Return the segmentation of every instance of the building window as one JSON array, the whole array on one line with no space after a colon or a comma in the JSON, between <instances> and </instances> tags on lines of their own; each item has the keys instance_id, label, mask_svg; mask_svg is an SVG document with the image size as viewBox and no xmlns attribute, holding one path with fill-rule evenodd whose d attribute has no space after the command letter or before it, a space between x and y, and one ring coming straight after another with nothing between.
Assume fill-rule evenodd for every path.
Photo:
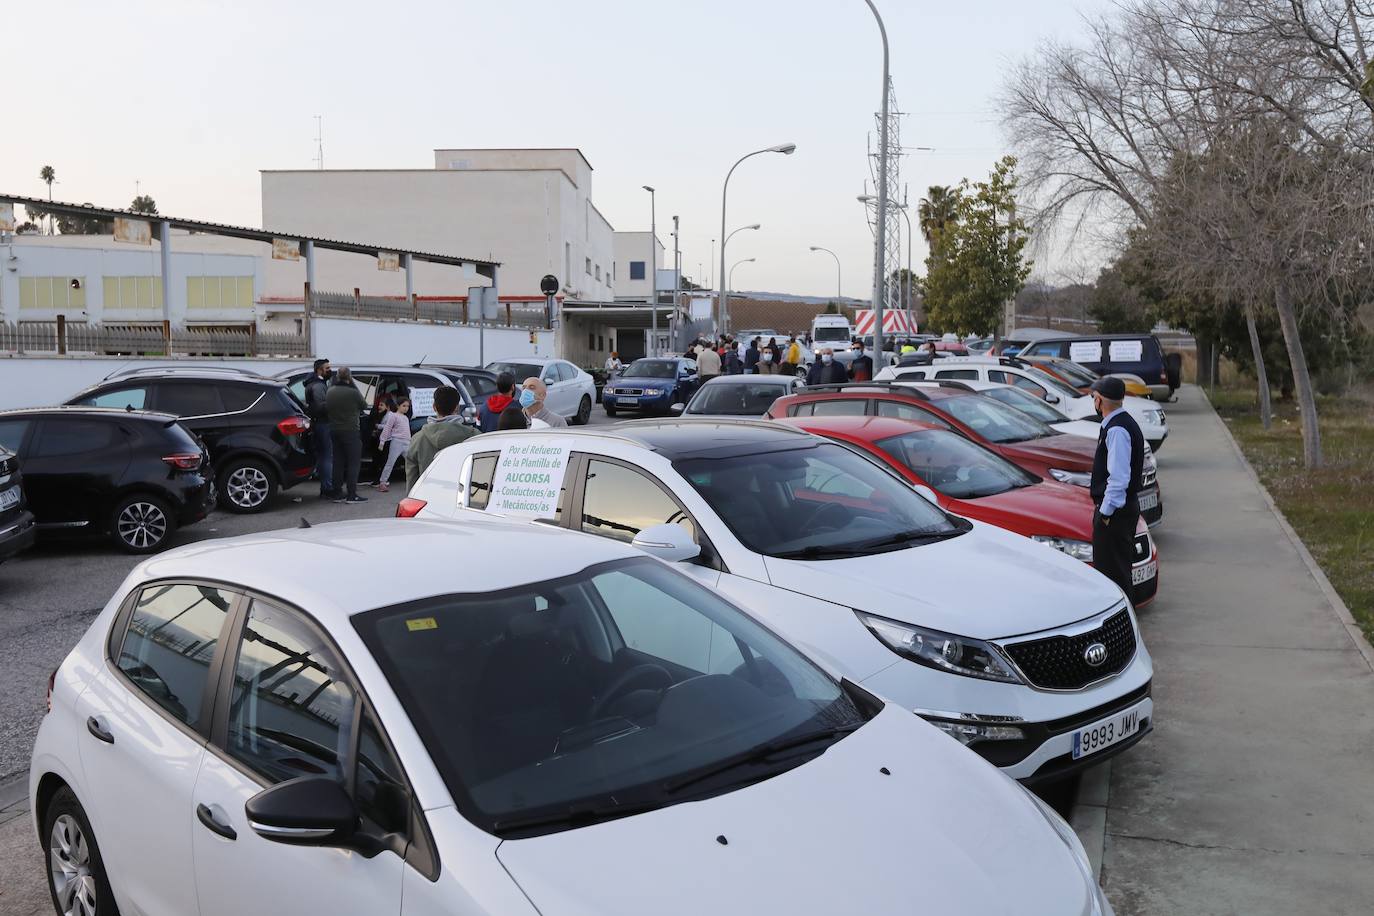
<instances>
[{"instance_id":1,"label":"building window","mask_svg":"<svg viewBox=\"0 0 1374 916\"><path fill-rule=\"evenodd\" d=\"M629 263L630 269L630 280L644 280L646 272L646 262L642 261L632 261Z\"/></svg>"},{"instance_id":2,"label":"building window","mask_svg":"<svg viewBox=\"0 0 1374 916\"><path fill-rule=\"evenodd\" d=\"M605 348L604 341L604 337L601 335L597 335L597 343L596 350L599 352L604 352Z\"/></svg>"},{"instance_id":3,"label":"building window","mask_svg":"<svg viewBox=\"0 0 1374 916\"><path fill-rule=\"evenodd\" d=\"M589 350L595 350L595 334L589 331L589 345L588 343Z\"/></svg>"},{"instance_id":4,"label":"building window","mask_svg":"<svg viewBox=\"0 0 1374 916\"><path fill-rule=\"evenodd\" d=\"M187 309L237 309L252 310L254 303L254 277L187 277Z\"/></svg>"},{"instance_id":5,"label":"building window","mask_svg":"<svg viewBox=\"0 0 1374 916\"><path fill-rule=\"evenodd\" d=\"M585 259L585 272L588 276L592 274L592 263L589 257Z\"/></svg>"},{"instance_id":6,"label":"building window","mask_svg":"<svg viewBox=\"0 0 1374 916\"><path fill-rule=\"evenodd\" d=\"M600 282L602 273L601 266L597 264L594 269L595 277L596 281Z\"/></svg>"},{"instance_id":7,"label":"building window","mask_svg":"<svg viewBox=\"0 0 1374 916\"><path fill-rule=\"evenodd\" d=\"M571 289L572 260L571 247L571 242L565 242L565 257L564 280L564 288Z\"/></svg>"},{"instance_id":8,"label":"building window","mask_svg":"<svg viewBox=\"0 0 1374 916\"><path fill-rule=\"evenodd\" d=\"M21 277L20 282L20 309L27 310L84 309L86 305L84 277Z\"/></svg>"},{"instance_id":9,"label":"building window","mask_svg":"<svg viewBox=\"0 0 1374 916\"><path fill-rule=\"evenodd\" d=\"M161 278L154 276L133 276L117 277L105 276L103 280L103 308L110 311L148 309L161 309L163 304Z\"/></svg>"}]
</instances>

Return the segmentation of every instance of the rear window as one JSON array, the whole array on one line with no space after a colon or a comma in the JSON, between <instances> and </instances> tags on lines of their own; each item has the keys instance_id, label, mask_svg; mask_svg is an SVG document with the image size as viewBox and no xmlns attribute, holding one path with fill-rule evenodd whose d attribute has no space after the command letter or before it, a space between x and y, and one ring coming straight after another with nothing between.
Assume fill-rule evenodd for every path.
<instances>
[{"instance_id":1,"label":"rear window","mask_svg":"<svg viewBox=\"0 0 1374 916\"><path fill-rule=\"evenodd\" d=\"M91 419L73 419L52 417L45 419L40 427L38 439L33 450L34 457L56 457L91 453L112 447L117 443L118 430L113 422Z\"/></svg>"},{"instance_id":2,"label":"rear window","mask_svg":"<svg viewBox=\"0 0 1374 916\"><path fill-rule=\"evenodd\" d=\"M512 362L493 362L485 368L495 373L510 372L514 378L516 384L520 386L527 378L540 378L544 367L532 363Z\"/></svg>"},{"instance_id":3,"label":"rear window","mask_svg":"<svg viewBox=\"0 0 1374 916\"><path fill-rule=\"evenodd\" d=\"M226 411L233 412L245 410L251 407L263 393L262 389L258 386L238 385L225 385L220 387L220 396Z\"/></svg>"},{"instance_id":4,"label":"rear window","mask_svg":"<svg viewBox=\"0 0 1374 916\"><path fill-rule=\"evenodd\" d=\"M182 417L196 417L223 413L225 408L219 393L219 386L199 381L187 383L171 383L157 386L155 400L156 409Z\"/></svg>"}]
</instances>

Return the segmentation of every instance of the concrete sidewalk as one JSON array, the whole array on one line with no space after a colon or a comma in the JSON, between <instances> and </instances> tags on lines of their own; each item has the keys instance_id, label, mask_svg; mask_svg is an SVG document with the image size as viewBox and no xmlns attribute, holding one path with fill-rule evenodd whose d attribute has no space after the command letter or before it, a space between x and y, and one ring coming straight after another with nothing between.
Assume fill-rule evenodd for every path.
<instances>
[{"instance_id":1,"label":"concrete sidewalk","mask_svg":"<svg viewBox=\"0 0 1374 916\"><path fill-rule=\"evenodd\" d=\"M1102 883L1120 916L1142 914L1369 914L1374 906L1374 673L1230 442L1222 423L1198 389L1187 386L1168 410L1171 434L1160 458L1166 518L1156 537L1161 555L1161 598L1140 614L1145 637L1155 662L1156 731L1148 741L1114 761L1110 782Z\"/></svg>"}]
</instances>

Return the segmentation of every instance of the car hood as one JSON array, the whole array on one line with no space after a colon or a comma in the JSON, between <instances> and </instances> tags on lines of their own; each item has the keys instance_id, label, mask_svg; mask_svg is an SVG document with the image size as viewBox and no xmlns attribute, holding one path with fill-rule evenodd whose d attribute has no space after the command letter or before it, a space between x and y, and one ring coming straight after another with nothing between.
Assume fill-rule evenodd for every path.
<instances>
[{"instance_id":1,"label":"car hood","mask_svg":"<svg viewBox=\"0 0 1374 916\"><path fill-rule=\"evenodd\" d=\"M1100 432L1100 424L1083 418L1082 420L1072 420L1050 424L1057 432L1082 438L1088 438L1095 442Z\"/></svg>"},{"instance_id":2,"label":"car hood","mask_svg":"<svg viewBox=\"0 0 1374 916\"><path fill-rule=\"evenodd\" d=\"M501 843L496 856L543 916L664 916L710 914L864 914L955 913L984 916L1055 912L1077 916L1090 912L1091 891L1076 858L1023 790L981 759L908 712L891 707L816 758L785 773L735 791L581 829ZM997 887L1016 889L1014 895L993 892Z\"/></svg>"},{"instance_id":3,"label":"car hood","mask_svg":"<svg viewBox=\"0 0 1374 916\"><path fill-rule=\"evenodd\" d=\"M948 510L957 514L974 517L1025 536L1046 535L1091 541L1093 503L1086 488L1050 480L1001 493L975 499L951 500ZM984 516L984 512L1001 516L996 519Z\"/></svg>"},{"instance_id":4,"label":"car hood","mask_svg":"<svg viewBox=\"0 0 1374 916\"><path fill-rule=\"evenodd\" d=\"M1070 470L1091 470L1096 449L1096 440L1088 440L1081 436L1060 433L1054 436L1011 443L1002 443L1003 447L1032 459L1041 461L1053 467L1058 467Z\"/></svg>"},{"instance_id":5,"label":"car hood","mask_svg":"<svg viewBox=\"0 0 1374 916\"><path fill-rule=\"evenodd\" d=\"M973 530L950 540L865 556L823 561L764 558L772 585L854 609L950 633L981 639L994 639L1062 626L1104 611L1121 600L1121 591L1100 573L1054 549L993 526L973 521Z\"/></svg>"}]
</instances>

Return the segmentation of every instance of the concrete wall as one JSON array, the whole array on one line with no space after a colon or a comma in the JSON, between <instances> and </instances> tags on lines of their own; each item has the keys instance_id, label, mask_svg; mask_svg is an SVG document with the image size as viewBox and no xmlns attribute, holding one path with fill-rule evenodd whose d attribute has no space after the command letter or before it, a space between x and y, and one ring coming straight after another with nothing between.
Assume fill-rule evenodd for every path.
<instances>
[{"instance_id":1,"label":"concrete wall","mask_svg":"<svg viewBox=\"0 0 1374 916\"><path fill-rule=\"evenodd\" d=\"M650 240L650 231L618 231L614 236L616 272L615 293L619 299L636 299L647 302L651 296L655 268L648 265ZM631 280L630 261L646 261L646 272L643 280ZM663 268L665 247L655 238L654 247L658 268Z\"/></svg>"}]
</instances>

